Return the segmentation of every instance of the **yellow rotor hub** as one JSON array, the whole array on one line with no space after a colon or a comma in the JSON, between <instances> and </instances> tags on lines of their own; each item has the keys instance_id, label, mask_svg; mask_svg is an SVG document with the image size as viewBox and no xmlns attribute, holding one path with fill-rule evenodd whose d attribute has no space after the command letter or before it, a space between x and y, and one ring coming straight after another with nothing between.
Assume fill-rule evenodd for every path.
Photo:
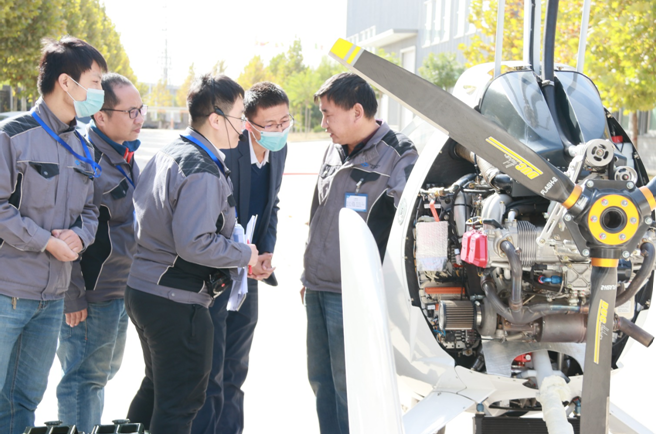
<instances>
[{"instance_id":1,"label":"yellow rotor hub","mask_svg":"<svg viewBox=\"0 0 657 434\"><path fill-rule=\"evenodd\" d=\"M599 198L592 206L587 219L588 227L594 238L603 244L608 245L620 245L625 243L631 239L636 233L639 225L639 213L634 203L628 198L623 196L611 194Z\"/></svg>"}]
</instances>

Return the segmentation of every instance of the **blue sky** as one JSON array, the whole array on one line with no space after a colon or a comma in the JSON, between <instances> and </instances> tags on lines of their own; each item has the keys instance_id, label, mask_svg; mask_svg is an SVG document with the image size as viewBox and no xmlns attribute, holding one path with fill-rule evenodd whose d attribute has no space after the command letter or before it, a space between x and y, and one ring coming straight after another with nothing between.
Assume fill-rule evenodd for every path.
<instances>
[{"instance_id":1,"label":"blue sky","mask_svg":"<svg viewBox=\"0 0 657 434\"><path fill-rule=\"evenodd\" d=\"M228 67L227 74L236 78L253 55L260 55L266 64L270 58L287 48L296 36L301 39L306 64L315 66L337 38L346 36L346 0L323 1L311 0L285 0L276 2L261 0L242 1L174 0L104 0L107 13L116 26L138 79L143 82L154 82L163 77L165 41L167 42L170 65L169 83L174 84L182 83L193 61L197 73L207 72L219 59L225 60Z\"/></svg>"}]
</instances>

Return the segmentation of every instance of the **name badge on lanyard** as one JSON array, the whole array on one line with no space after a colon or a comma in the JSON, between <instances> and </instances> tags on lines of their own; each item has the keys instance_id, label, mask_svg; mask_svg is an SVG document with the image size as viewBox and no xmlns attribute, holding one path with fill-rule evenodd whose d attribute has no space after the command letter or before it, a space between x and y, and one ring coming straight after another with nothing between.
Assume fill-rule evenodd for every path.
<instances>
[{"instance_id":1,"label":"name badge on lanyard","mask_svg":"<svg viewBox=\"0 0 657 434\"><path fill-rule=\"evenodd\" d=\"M349 193L345 193L345 207L353 210L359 212L367 212L367 202L368 198L367 194Z\"/></svg>"}]
</instances>

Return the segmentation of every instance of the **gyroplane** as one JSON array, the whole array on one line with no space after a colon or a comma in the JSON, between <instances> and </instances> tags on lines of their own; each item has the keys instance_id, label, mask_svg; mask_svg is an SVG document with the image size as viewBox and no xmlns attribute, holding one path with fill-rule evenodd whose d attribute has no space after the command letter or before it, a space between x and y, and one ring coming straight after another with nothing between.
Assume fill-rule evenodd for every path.
<instances>
[{"instance_id":1,"label":"gyroplane","mask_svg":"<svg viewBox=\"0 0 657 434\"><path fill-rule=\"evenodd\" d=\"M585 37L580 38L578 68L554 64L554 49L558 2L550 0L546 5L542 56L540 60L540 1L526 4L526 47L523 61L501 62L501 44L497 43L495 62L472 67L461 76L451 95L412 73L344 40L337 40L330 55L418 116L408 131L421 152L397 208L383 264L363 217L348 208L340 212L340 238L350 431L361 433L437 433L464 410L475 413L475 433L530 432L605 434L611 432L650 433L610 400L610 375L632 339L648 347L654 338L641 327L649 311L654 279L655 255L655 179L649 181L643 162L625 131L604 107L595 84L582 72ZM399 391L412 395L411 403L402 408ZM498 42L502 34L503 14L498 14ZM588 10L584 10L582 28L587 29Z\"/></svg>"}]
</instances>

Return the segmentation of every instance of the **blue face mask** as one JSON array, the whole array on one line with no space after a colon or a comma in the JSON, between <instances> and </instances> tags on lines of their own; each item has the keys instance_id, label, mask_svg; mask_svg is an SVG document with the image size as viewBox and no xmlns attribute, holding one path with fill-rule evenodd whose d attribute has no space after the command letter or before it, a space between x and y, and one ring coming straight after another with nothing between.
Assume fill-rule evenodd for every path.
<instances>
[{"instance_id":1,"label":"blue face mask","mask_svg":"<svg viewBox=\"0 0 657 434\"><path fill-rule=\"evenodd\" d=\"M268 132L257 130L260 134L260 140L255 141L264 148L273 152L280 151L286 144L289 131L292 125L281 132Z\"/></svg>"},{"instance_id":2,"label":"blue face mask","mask_svg":"<svg viewBox=\"0 0 657 434\"><path fill-rule=\"evenodd\" d=\"M79 86L87 91L86 99L83 101L77 101L67 92L68 95L73 99L76 116L79 118L91 116L99 111L102 107L104 103L104 91L96 89L87 89L71 78L71 80Z\"/></svg>"}]
</instances>

